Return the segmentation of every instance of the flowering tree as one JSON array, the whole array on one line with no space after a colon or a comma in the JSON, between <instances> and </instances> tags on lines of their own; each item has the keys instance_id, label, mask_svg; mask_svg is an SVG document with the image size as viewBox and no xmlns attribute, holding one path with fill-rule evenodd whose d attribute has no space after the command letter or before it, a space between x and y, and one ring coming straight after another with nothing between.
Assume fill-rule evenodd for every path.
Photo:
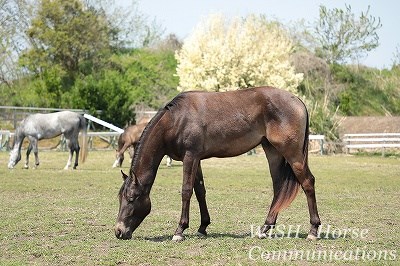
<instances>
[{"instance_id":1,"label":"flowering tree","mask_svg":"<svg viewBox=\"0 0 400 266\"><path fill-rule=\"evenodd\" d=\"M293 49L292 43L286 33L277 22L268 22L264 16L251 15L245 18L234 18L228 22L222 15L211 15L199 24L189 38L185 40L182 49L175 54L178 62L177 71L180 81L178 91L195 90L223 91L256 86L269 85L289 90L294 92L304 75L295 73L294 68L289 61L289 57Z\"/></svg>"}]
</instances>

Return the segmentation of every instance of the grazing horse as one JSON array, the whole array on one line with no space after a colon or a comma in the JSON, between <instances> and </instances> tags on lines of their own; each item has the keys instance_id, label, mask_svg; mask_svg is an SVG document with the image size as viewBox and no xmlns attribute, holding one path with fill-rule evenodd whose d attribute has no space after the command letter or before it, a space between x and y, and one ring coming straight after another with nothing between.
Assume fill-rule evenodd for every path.
<instances>
[{"instance_id":1,"label":"grazing horse","mask_svg":"<svg viewBox=\"0 0 400 266\"><path fill-rule=\"evenodd\" d=\"M16 129L13 148L10 154L10 159L8 164L8 168L13 168L21 159L21 149L24 138L27 137L29 141L29 145L27 149L26 157L26 161L24 168L29 168L29 156L31 151L33 150L35 157L35 167L39 166L38 147L38 141L42 139L49 139L64 134L66 141L66 143L70 151L67 163L64 169L68 169L71 165L74 152L75 152L75 163L73 167L75 170L78 165L78 156L80 149L78 138L81 129L83 138L82 145L81 161L84 162L87 156L86 125L86 120L82 115L69 111L62 111L60 112L44 114L39 113L30 115L24 119Z\"/></svg>"},{"instance_id":2,"label":"grazing horse","mask_svg":"<svg viewBox=\"0 0 400 266\"><path fill-rule=\"evenodd\" d=\"M212 157L230 157L242 154L261 144L267 158L273 183L274 196L264 224L261 228L259 238L265 238L268 232L276 223L278 212L292 202L301 186L307 198L311 227L307 239L316 240L320 220L317 209L314 185L315 180L308 166L308 151L309 121L307 109L301 100L287 91L269 87L259 87L250 89L225 92L189 92L181 93L157 113L145 129L137 146L128 176L121 171L124 181L119 192L119 209L115 229L115 236L120 239L130 239L134 231L151 211L150 191L154 182L159 164L165 154L176 160L183 161L182 208L180 220L172 240L184 240L183 232L189 225L190 199L194 191L199 204L201 220L198 235L206 235L206 228L211 223L206 201L206 193L200 161Z\"/></svg>"},{"instance_id":3,"label":"grazing horse","mask_svg":"<svg viewBox=\"0 0 400 266\"><path fill-rule=\"evenodd\" d=\"M112 167L114 168L117 167L121 167L124 160L124 154L127 149L131 147L134 150L138 142L143 131L147 124L150 120L149 118L145 118L140 120L138 124L132 125L125 128L124 132L119 136L118 141L118 147L116 151L116 159ZM167 166L172 166L172 161L167 155ZM133 157L130 151L129 153L132 159L132 157Z\"/></svg>"},{"instance_id":4,"label":"grazing horse","mask_svg":"<svg viewBox=\"0 0 400 266\"><path fill-rule=\"evenodd\" d=\"M143 131L147 124L147 121L146 123L142 123L134 125L128 126L120 136L119 135L118 142L118 147L116 151L116 159L113 165L113 168L117 167L121 167L124 160L124 153L130 146L134 149L139 141L141 135Z\"/></svg>"}]
</instances>

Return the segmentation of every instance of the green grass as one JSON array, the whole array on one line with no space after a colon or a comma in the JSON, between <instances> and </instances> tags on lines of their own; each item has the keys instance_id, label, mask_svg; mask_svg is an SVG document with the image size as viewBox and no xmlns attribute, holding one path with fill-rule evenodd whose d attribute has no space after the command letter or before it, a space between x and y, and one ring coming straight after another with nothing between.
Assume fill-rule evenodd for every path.
<instances>
[{"instance_id":1,"label":"green grass","mask_svg":"<svg viewBox=\"0 0 400 266\"><path fill-rule=\"evenodd\" d=\"M212 222L208 229L209 236L203 240L195 236L199 221L197 202L192 198L190 228L186 230L186 240L179 243L172 242L171 238L176 228L181 208L180 190L182 178L182 164L176 161L172 168L161 165L151 193L152 212L134 233L132 240L124 241L115 238L113 230L118 209L117 193L122 183L120 170L111 168L114 158L114 151L90 152L87 162L75 170L63 171L68 153L40 151L41 164L38 169L24 170L22 161L12 170L7 169L8 153L0 151L0 265L235 265L263 265L270 264L303 265L341 265L345 263L351 265L398 265L400 258L400 214L399 210L400 196L400 158L344 156L310 156L310 166L316 178L317 201L323 226L322 238L315 242L305 241L309 228L309 216L304 193L300 193L290 207L281 212L277 222L282 226L299 226L299 237L292 233L289 238L260 239L251 237L251 228L262 225L272 196L272 187L265 158L262 154L225 159L211 159L203 162L208 204ZM328 257L320 260L293 258L289 260L282 259L285 251L287 255L296 250L304 252L326 252ZM367 230L363 237L352 235L335 239L332 234L346 229ZM387 250L387 261L367 258ZM348 256L353 250L353 258L358 249L358 260L345 261L342 256ZM281 260L266 257L273 252L281 252ZM123 170L128 172L128 165L126 161ZM331 232L327 234L326 227L331 226ZM342 258L335 259L335 253Z\"/></svg>"}]
</instances>

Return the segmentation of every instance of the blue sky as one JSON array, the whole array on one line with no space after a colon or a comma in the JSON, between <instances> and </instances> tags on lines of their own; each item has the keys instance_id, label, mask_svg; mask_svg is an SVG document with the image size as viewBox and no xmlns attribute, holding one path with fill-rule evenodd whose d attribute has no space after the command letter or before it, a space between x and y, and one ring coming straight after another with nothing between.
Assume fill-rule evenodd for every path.
<instances>
[{"instance_id":1,"label":"blue sky","mask_svg":"<svg viewBox=\"0 0 400 266\"><path fill-rule=\"evenodd\" d=\"M349 0L345 1L339 0L302 0L298 1L294 0L167 0L138 0L138 6L139 10L151 18L155 18L166 29L166 33L174 33L182 39L188 36L199 21L204 17L212 13L221 13L229 17L236 16L245 16L249 14L265 14L268 18L277 19L284 23L288 23L302 19L311 22L317 19L319 14L319 6L323 5L329 8L335 7L344 9L346 4L350 5L354 13L359 14L370 6L370 14L376 17L380 17L383 26L379 29L378 34L380 38L380 46L375 50L369 53L368 57L359 62L372 67L383 68L390 68L392 64L396 46L400 47L400 1L396 0ZM115 2L130 2L130 0L121 0Z\"/></svg>"}]
</instances>

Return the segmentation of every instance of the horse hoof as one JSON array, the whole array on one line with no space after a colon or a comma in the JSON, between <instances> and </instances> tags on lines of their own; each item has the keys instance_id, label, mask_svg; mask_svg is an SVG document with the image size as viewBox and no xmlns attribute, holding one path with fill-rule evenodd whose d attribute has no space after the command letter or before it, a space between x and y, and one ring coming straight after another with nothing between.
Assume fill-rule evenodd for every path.
<instances>
[{"instance_id":1,"label":"horse hoof","mask_svg":"<svg viewBox=\"0 0 400 266\"><path fill-rule=\"evenodd\" d=\"M259 233L258 237L259 239L263 239L267 238L267 234L265 233Z\"/></svg>"},{"instance_id":2,"label":"horse hoof","mask_svg":"<svg viewBox=\"0 0 400 266\"><path fill-rule=\"evenodd\" d=\"M207 234L202 233L198 231L197 234L196 232L197 237L202 238L206 238L207 236Z\"/></svg>"},{"instance_id":3,"label":"horse hoof","mask_svg":"<svg viewBox=\"0 0 400 266\"><path fill-rule=\"evenodd\" d=\"M307 239L305 240L312 241L317 241L317 237L311 234L308 234Z\"/></svg>"},{"instance_id":4,"label":"horse hoof","mask_svg":"<svg viewBox=\"0 0 400 266\"><path fill-rule=\"evenodd\" d=\"M29 166L26 165L22 168L25 169L29 169Z\"/></svg>"},{"instance_id":5,"label":"horse hoof","mask_svg":"<svg viewBox=\"0 0 400 266\"><path fill-rule=\"evenodd\" d=\"M176 241L177 242L185 240L185 237L182 235L174 235L172 239L172 241Z\"/></svg>"}]
</instances>

